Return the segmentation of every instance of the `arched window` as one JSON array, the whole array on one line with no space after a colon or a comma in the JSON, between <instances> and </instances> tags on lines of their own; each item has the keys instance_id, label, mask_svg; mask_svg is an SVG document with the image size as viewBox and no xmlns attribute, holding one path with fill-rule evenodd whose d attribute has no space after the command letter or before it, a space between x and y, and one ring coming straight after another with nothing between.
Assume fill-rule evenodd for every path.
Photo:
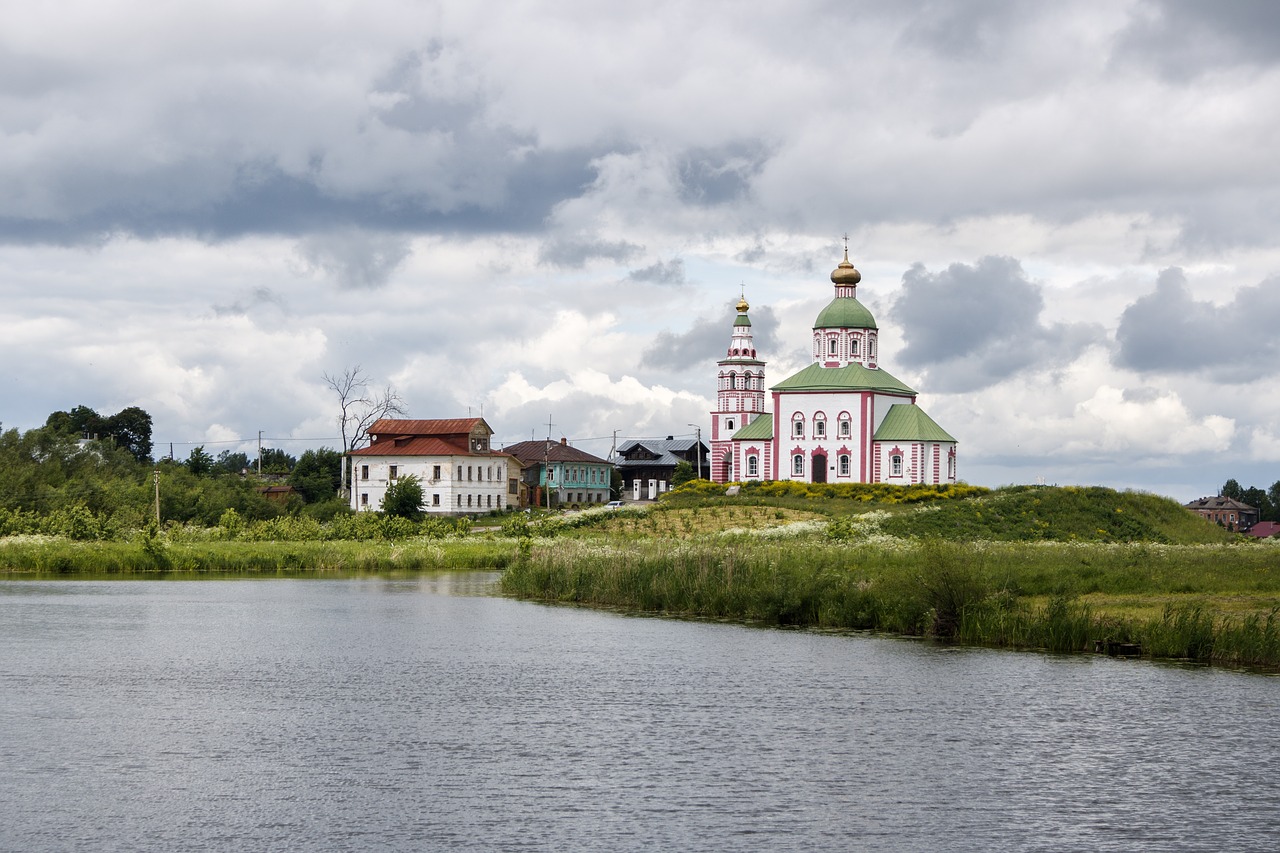
<instances>
[{"instance_id":1,"label":"arched window","mask_svg":"<svg viewBox=\"0 0 1280 853\"><path fill-rule=\"evenodd\" d=\"M825 422L825 416L820 413L814 414L814 421L813 425L814 437L820 439L826 437Z\"/></svg>"},{"instance_id":2,"label":"arched window","mask_svg":"<svg viewBox=\"0 0 1280 853\"><path fill-rule=\"evenodd\" d=\"M800 413L796 413L793 417L793 424L792 435L796 438L804 438L804 416Z\"/></svg>"},{"instance_id":3,"label":"arched window","mask_svg":"<svg viewBox=\"0 0 1280 853\"><path fill-rule=\"evenodd\" d=\"M749 477L755 477L759 476L759 462L758 457L754 455L747 456L746 465L746 475Z\"/></svg>"},{"instance_id":4,"label":"arched window","mask_svg":"<svg viewBox=\"0 0 1280 853\"><path fill-rule=\"evenodd\" d=\"M851 356L857 357L859 353L859 343L857 339L853 339L851 342Z\"/></svg>"},{"instance_id":5,"label":"arched window","mask_svg":"<svg viewBox=\"0 0 1280 853\"><path fill-rule=\"evenodd\" d=\"M850 476L850 456L847 454L840 454L838 458L839 472L839 476Z\"/></svg>"},{"instance_id":6,"label":"arched window","mask_svg":"<svg viewBox=\"0 0 1280 853\"><path fill-rule=\"evenodd\" d=\"M796 454L792 457L793 465L793 476L804 476L804 458L803 454Z\"/></svg>"},{"instance_id":7,"label":"arched window","mask_svg":"<svg viewBox=\"0 0 1280 853\"><path fill-rule=\"evenodd\" d=\"M729 431L733 431L735 428L735 420L731 418L726 420L726 429Z\"/></svg>"},{"instance_id":8,"label":"arched window","mask_svg":"<svg viewBox=\"0 0 1280 853\"><path fill-rule=\"evenodd\" d=\"M850 419L847 413L841 414L839 422L839 436L843 438L848 438L851 434L851 424Z\"/></svg>"},{"instance_id":9,"label":"arched window","mask_svg":"<svg viewBox=\"0 0 1280 853\"><path fill-rule=\"evenodd\" d=\"M829 338L829 351L828 349L830 355L838 355L838 343L836 337Z\"/></svg>"},{"instance_id":10,"label":"arched window","mask_svg":"<svg viewBox=\"0 0 1280 853\"><path fill-rule=\"evenodd\" d=\"M890 458L891 476L898 477L902 477L903 457L899 454L893 454Z\"/></svg>"}]
</instances>

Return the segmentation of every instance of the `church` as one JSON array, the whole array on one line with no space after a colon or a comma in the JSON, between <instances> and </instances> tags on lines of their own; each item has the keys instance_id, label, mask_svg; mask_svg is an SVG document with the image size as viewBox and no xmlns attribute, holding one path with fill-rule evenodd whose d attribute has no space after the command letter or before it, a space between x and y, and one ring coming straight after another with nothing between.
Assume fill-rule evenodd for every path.
<instances>
[{"instance_id":1,"label":"church","mask_svg":"<svg viewBox=\"0 0 1280 853\"><path fill-rule=\"evenodd\" d=\"M771 394L771 411L766 409L765 361L757 356L745 297L739 301L727 353L718 363L717 409L710 413L712 475L713 481L788 480L815 483L955 484L957 442L916 404L917 392L879 367L878 328L870 311L855 298L861 274L849 260L846 245L844 259L831 274L835 297L816 317L812 330L812 364L768 389Z\"/></svg>"}]
</instances>

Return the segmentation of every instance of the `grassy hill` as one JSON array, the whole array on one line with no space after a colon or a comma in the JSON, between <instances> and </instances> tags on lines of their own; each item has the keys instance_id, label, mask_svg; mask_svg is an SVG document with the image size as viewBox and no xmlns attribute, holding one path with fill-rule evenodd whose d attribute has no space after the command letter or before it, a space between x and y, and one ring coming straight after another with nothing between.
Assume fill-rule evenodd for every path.
<instances>
[{"instance_id":1,"label":"grassy hill","mask_svg":"<svg viewBox=\"0 0 1280 853\"><path fill-rule=\"evenodd\" d=\"M899 536L931 536L959 540L1026 541L1038 540L1186 544L1220 543L1236 540L1238 536L1192 513L1173 500L1148 493L1121 491L1100 487L1044 487L1022 486L1003 488L983 496L954 501L939 502L896 513L880 525L883 532Z\"/></svg>"}]
</instances>

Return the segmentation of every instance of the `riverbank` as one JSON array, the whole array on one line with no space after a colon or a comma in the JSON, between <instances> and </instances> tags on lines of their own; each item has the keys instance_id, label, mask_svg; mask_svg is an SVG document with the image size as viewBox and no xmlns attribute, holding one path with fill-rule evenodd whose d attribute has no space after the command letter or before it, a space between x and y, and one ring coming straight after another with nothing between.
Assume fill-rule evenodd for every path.
<instances>
[{"instance_id":1,"label":"riverbank","mask_svg":"<svg viewBox=\"0 0 1280 853\"><path fill-rule=\"evenodd\" d=\"M935 540L887 540L854 544L800 539L746 541L732 538L710 543L567 541L535 544L502 575L501 590L516 597L684 616L825 629L868 630L931 637L968 644L1061 652L1122 651L1151 657L1259 667L1280 667L1280 548L1231 545L1142 545L1091 543L970 543Z\"/></svg>"}]
</instances>

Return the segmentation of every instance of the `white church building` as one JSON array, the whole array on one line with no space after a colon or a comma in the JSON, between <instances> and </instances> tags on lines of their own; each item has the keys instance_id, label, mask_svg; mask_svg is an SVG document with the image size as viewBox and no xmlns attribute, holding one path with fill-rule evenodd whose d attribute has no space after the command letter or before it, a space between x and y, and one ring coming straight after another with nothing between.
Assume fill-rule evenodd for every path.
<instances>
[{"instance_id":1,"label":"white church building","mask_svg":"<svg viewBox=\"0 0 1280 853\"><path fill-rule=\"evenodd\" d=\"M918 393L880 367L878 359L878 327L869 310L855 298L861 275L849 260L846 246L844 259L830 275L835 288L834 299L817 315L812 328L812 364L770 388L771 408L766 408L765 362L757 356L745 297L738 303L729 348L718 364L717 409L710 413L712 476L713 481L788 480L817 483L955 484L957 441L915 404Z\"/></svg>"}]
</instances>

